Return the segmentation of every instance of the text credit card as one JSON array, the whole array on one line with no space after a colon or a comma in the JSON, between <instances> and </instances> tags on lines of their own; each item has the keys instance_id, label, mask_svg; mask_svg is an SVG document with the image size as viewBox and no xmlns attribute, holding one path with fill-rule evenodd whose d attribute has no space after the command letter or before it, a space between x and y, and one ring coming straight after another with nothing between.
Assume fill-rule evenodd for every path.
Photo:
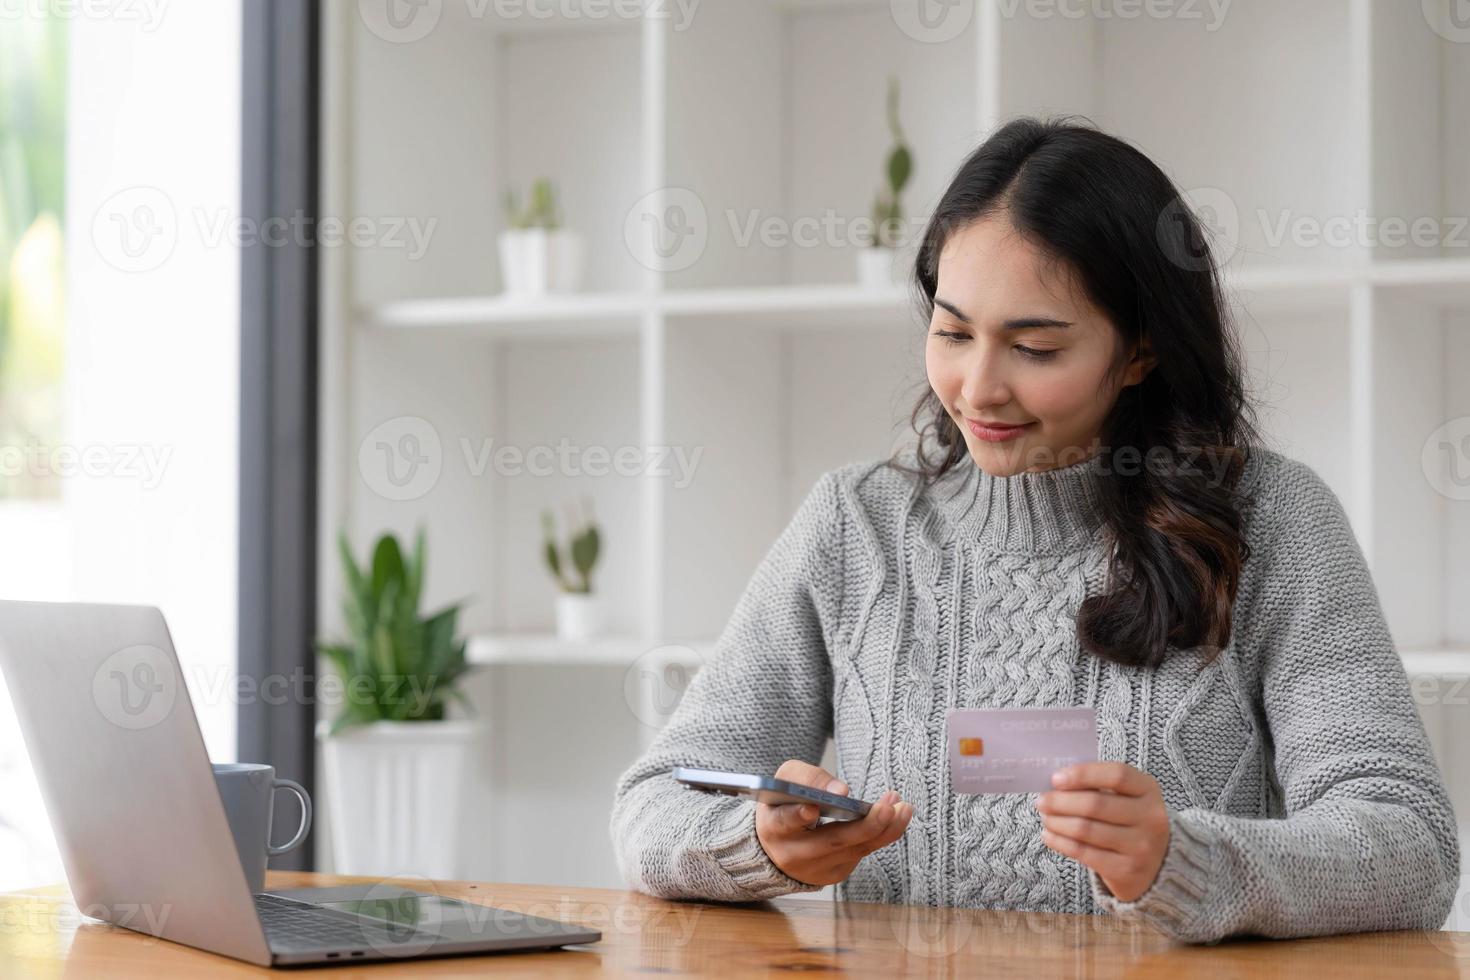
<instances>
[{"instance_id":1,"label":"text credit card","mask_svg":"<svg viewBox=\"0 0 1470 980\"><path fill-rule=\"evenodd\" d=\"M1097 760L1097 734L1094 708L1089 707L1018 709L949 709L946 716L946 734L952 789L957 794L1025 793L1050 791L1052 773L1071 764Z\"/></svg>"}]
</instances>

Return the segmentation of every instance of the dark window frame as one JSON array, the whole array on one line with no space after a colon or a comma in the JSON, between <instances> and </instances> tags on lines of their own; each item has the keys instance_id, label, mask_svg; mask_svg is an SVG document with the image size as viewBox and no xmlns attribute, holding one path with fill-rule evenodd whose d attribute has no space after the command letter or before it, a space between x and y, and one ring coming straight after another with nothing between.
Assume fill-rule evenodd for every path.
<instances>
[{"instance_id":1,"label":"dark window frame","mask_svg":"<svg viewBox=\"0 0 1470 980\"><path fill-rule=\"evenodd\" d=\"M315 796L315 650L317 581L318 325L318 275L312 234L306 240L264 245L257 235L241 252L238 648L240 678L249 678L238 712L238 759L274 765L279 776L294 779ZM269 217L302 219L286 227L314 230L319 206L320 14L315 0L242 0L242 219L259 229ZM302 846L271 863L279 869L313 869L315 829Z\"/></svg>"}]
</instances>

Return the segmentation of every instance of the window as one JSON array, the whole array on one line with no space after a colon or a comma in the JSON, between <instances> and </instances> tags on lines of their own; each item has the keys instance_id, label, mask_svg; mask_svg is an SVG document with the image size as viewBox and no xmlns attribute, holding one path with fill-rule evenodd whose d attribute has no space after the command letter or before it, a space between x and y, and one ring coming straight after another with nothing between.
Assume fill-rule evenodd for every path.
<instances>
[{"instance_id":1,"label":"window","mask_svg":"<svg viewBox=\"0 0 1470 980\"><path fill-rule=\"evenodd\" d=\"M239 318L240 178L240 3L194 4L16 4L0 9L0 402L0 596L7 598L145 603L160 606L167 618L210 755L217 761L233 761L235 749ZM0 889L64 881L64 873L7 695L0 698Z\"/></svg>"}]
</instances>

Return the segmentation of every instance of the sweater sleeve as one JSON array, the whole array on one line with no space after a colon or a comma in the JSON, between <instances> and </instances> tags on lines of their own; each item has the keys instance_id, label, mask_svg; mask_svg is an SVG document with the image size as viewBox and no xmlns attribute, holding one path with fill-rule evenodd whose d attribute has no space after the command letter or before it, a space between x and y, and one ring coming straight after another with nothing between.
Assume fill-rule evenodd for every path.
<instances>
[{"instance_id":1,"label":"sweater sleeve","mask_svg":"<svg viewBox=\"0 0 1470 980\"><path fill-rule=\"evenodd\" d=\"M1171 812L1169 850L1150 890L1133 902L1119 902L1092 872L1093 896L1104 910L1143 917L1182 941L1213 942L1234 934L1292 937L1358 931L1441 928L1455 897L1460 860L1455 820L1400 658L1392 642L1368 568L1339 500L1311 468L1283 458L1260 502L1275 521L1268 534L1251 540L1261 563L1256 597L1236 627L1258 661L1259 693L1285 816L1259 820L1193 808Z\"/></svg>"},{"instance_id":2,"label":"sweater sleeve","mask_svg":"<svg viewBox=\"0 0 1470 980\"><path fill-rule=\"evenodd\" d=\"M837 561L841 519L836 470L820 478L756 569L707 663L697 671L672 715L645 752L617 781L609 829L620 873L631 888L658 897L729 901L751 901L821 888L789 877L768 858L755 833L755 801L689 789L671 779L672 767L683 766L772 775L783 762L794 757L818 765L832 730L831 671L827 652L834 633L841 586Z\"/></svg>"}]
</instances>

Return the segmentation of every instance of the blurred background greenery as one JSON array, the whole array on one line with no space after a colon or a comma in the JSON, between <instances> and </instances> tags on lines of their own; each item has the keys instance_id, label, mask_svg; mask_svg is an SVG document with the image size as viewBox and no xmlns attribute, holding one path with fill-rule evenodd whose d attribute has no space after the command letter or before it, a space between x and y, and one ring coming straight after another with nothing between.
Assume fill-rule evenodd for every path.
<instances>
[{"instance_id":1,"label":"blurred background greenery","mask_svg":"<svg viewBox=\"0 0 1470 980\"><path fill-rule=\"evenodd\" d=\"M0 445L18 447L38 446L50 450L62 442L62 375L64 351L64 258L65 124L67 56L65 19L54 16L9 20L0 35ZM29 467L19 458L0 461L0 499L58 499L60 482L46 467Z\"/></svg>"}]
</instances>

